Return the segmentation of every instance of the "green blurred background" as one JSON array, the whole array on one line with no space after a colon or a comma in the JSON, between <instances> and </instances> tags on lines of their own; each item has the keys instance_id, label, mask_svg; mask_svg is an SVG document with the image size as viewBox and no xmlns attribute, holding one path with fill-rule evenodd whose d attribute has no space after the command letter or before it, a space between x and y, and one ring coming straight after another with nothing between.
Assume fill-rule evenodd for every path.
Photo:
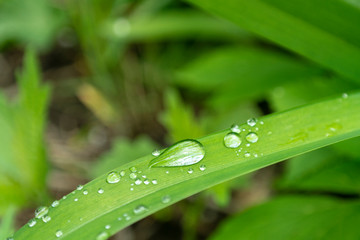
<instances>
[{"instance_id":1,"label":"green blurred background","mask_svg":"<svg viewBox=\"0 0 360 240\"><path fill-rule=\"evenodd\" d=\"M173 0L148 0L144 1L116 0L31 0L0 0L0 219L0 239L4 238L29 220L37 206L46 205L92 179L124 163L185 138L195 138L242 123L249 118L284 110L360 88L359 81L352 81L246 30L242 29L230 22L213 16L187 3ZM340 239L330 229L343 226L338 232L346 232L348 239L357 239L360 233L356 226L360 219L358 198L360 193L360 139L354 139L312 152L216 186L159 212L123 230L111 239L231 239L325 239ZM360 15L359 1L346 1L347 6Z\"/></svg>"}]
</instances>

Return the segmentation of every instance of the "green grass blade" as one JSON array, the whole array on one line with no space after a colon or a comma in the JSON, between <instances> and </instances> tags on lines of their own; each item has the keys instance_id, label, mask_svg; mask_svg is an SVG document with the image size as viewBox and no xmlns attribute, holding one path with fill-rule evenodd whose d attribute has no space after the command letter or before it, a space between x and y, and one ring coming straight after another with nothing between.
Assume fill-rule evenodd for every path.
<instances>
[{"instance_id":1,"label":"green grass blade","mask_svg":"<svg viewBox=\"0 0 360 240\"><path fill-rule=\"evenodd\" d=\"M355 81L359 82L360 72L359 64L360 60L360 54L359 37L360 31L357 24L360 20L360 9L344 1L338 0L308 0L304 1L298 0L294 1L278 0L215 0L211 1L205 0L187 0L212 13L229 20L244 28L249 30L302 55L334 71ZM317 14L313 14L315 10Z\"/></svg>"},{"instance_id":2,"label":"green grass blade","mask_svg":"<svg viewBox=\"0 0 360 240\"><path fill-rule=\"evenodd\" d=\"M59 239L55 235L56 231L61 230L63 234L60 239L105 239L123 228L171 204L219 183L275 163L293 156L313 150L342 140L360 135L360 93L355 93L298 108L288 111L274 114L261 118L255 126L251 127L245 124L241 125L245 130L240 133L242 141L241 148L234 149L226 148L223 143L223 138L230 130L226 130L198 139L205 149L205 157L196 165L181 167L170 167L148 168L149 163L154 157L150 154L127 164L122 165L115 170L125 174L118 183L110 184L106 182L106 175L101 176L87 184L80 190L76 190L61 201L58 206L50 208L48 214L52 220L46 223L41 220L37 220L37 224L31 228L26 225L14 234L16 240L49 239ZM248 147L246 145L245 135L249 130L257 132L259 140ZM136 178L141 179L142 183L138 185L134 184ZM98 193L99 188L103 190L102 194ZM202 164L207 167L204 171ZM151 182L156 180L156 184Z\"/></svg>"}]
</instances>

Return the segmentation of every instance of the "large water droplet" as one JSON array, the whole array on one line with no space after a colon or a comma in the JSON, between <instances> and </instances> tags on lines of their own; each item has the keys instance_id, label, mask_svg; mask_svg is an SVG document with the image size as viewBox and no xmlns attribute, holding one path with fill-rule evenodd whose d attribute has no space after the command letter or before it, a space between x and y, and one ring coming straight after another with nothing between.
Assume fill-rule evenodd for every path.
<instances>
[{"instance_id":1,"label":"large water droplet","mask_svg":"<svg viewBox=\"0 0 360 240\"><path fill-rule=\"evenodd\" d=\"M138 205L140 206L135 207L133 211L134 213L134 214L138 215L143 213L147 211L148 209L147 207L143 205Z\"/></svg>"},{"instance_id":2,"label":"large water droplet","mask_svg":"<svg viewBox=\"0 0 360 240\"><path fill-rule=\"evenodd\" d=\"M251 143L256 143L258 140L258 135L256 133L252 132L248 133L246 136L246 140Z\"/></svg>"},{"instance_id":3,"label":"large water droplet","mask_svg":"<svg viewBox=\"0 0 360 240\"><path fill-rule=\"evenodd\" d=\"M48 213L48 208L44 206L42 206L38 208L35 210L35 217L39 219L41 218Z\"/></svg>"},{"instance_id":4,"label":"large water droplet","mask_svg":"<svg viewBox=\"0 0 360 240\"><path fill-rule=\"evenodd\" d=\"M171 146L162 153L157 157L150 161L149 166L152 167L165 167L184 166L191 165L197 163L203 159L205 155L205 151L201 143L195 140L183 140Z\"/></svg>"},{"instance_id":5,"label":"large water droplet","mask_svg":"<svg viewBox=\"0 0 360 240\"><path fill-rule=\"evenodd\" d=\"M251 118L247 120L247 124L252 127L256 125L257 121L257 119L255 118Z\"/></svg>"},{"instance_id":6,"label":"large water droplet","mask_svg":"<svg viewBox=\"0 0 360 240\"><path fill-rule=\"evenodd\" d=\"M240 133L241 131L240 127L238 125L234 124L233 124L230 129L231 129L232 132L236 133Z\"/></svg>"},{"instance_id":7,"label":"large water droplet","mask_svg":"<svg viewBox=\"0 0 360 240\"><path fill-rule=\"evenodd\" d=\"M55 234L57 238L58 237L59 238L60 237L64 234L63 233L61 230L57 230Z\"/></svg>"},{"instance_id":8,"label":"large water droplet","mask_svg":"<svg viewBox=\"0 0 360 240\"><path fill-rule=\"evenodd\" d=\"M96 238L96 240L105 240L109 238L109 234L106 232L101 232Z\"/></svg>"},{"instance_id":9,"label":"large water droplet","mask_svg":"<svg viewBox=\"0 0 360 240\"><path fill-rule=\"evenodd\" d=\"M35 219L31 219L28 223L28 226L31 227L35 226L37 222Z\"/></svg>"},{"instance_id":10,"label":"large water droplet","mask_svg":"<svg viewBox=\"0 0 360 240\"><path fill-rule=\"evenodd\" d=\"M236 133L228 133L224 138L224 145L229 148L235 148L239 147L242 141L241 142L240 136Z\"/></svg>"},{"instance_id":11,"label":"large water droplet","mask_svg":"<svg viewBox=\"0 0 360 240\"><path fill-rule=\"evenodd\" d=\"M107 175L106 182L111 184L113 183L117 183L119 182L121 178L119 173L114 171L111 172Z\"/></svg>"}]
</instances>

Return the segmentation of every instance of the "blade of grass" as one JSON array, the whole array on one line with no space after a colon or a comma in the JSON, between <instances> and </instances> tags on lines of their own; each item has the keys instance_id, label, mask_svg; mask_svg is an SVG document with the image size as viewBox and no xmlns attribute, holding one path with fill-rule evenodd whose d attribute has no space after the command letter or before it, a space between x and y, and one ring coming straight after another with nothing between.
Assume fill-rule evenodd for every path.
<instances>
[{"instance_id":1,"label":"blade of grass","mask_svg":"<svg viewBox=\"0 0 360 240\"><path fill-rule=\"evenodd\" d=\"M214 14L229 20L278 44L302 55L332 70L359 83L360 71L359 65L360 59L359 33L358 23L360 20L360 9L344 1L334 0L322 1L324 0L298 0L294 1L278 0L215 0L211 1L203 0L187 0L190 2ZM316 14L312 13L316 10Z\"/></svg>"},{"instance_id":2,"label":"blade of grass","mask_svg":"<svg viewBox=\"0 0 360 240\"><path fill-rule=\"evenodd\" d=\"M58 230L62 231L62 239L104 239L125 227L171 204L191 195L222 182L280 161L342 140L360 135L360 93L356 93L297 108L292 110L263 117L253 128L243 123L244 132L240 133L243 143L241 152L237 149L226 148L223 143L223 138L230 130L226 130L198 139L205 149L205 158L191 167L193 171L190 175L189 167L157 168L148 168L149 161L155 158L150 154L127 164L122 165L114 171L124 171L125 174L118 183L110 184L106 182L106 175L101 176L87 184L80 190L76 190L61 200L58 206L50 208L48 214L51 218L50 222L45 223L39 219L34 227L25 226L15 233L14 237L18 240L47 239L59 239L54 235ZM259 140L248 147L244 146L246 142L244 136L249 130L256 131L256 126ZM137 175L138 181L129 176L131 172ZM148 185L146 179L150 181Z\"/></svg>"}]
</instances>

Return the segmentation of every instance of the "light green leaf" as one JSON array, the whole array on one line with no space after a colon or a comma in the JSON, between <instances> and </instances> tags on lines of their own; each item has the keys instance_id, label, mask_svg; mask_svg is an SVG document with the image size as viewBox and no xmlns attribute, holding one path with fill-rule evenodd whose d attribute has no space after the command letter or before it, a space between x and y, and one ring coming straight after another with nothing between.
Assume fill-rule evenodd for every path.
<instances>
[{"instance_id":1,"label":"light green leaf","mask_svg":"<svg viewBox=\"0 0 360 240\"><path fill-rule=\"evenodd\" d=\"M5 239L11 235L13 233L14 229L14 221L16 212L16 208L12 206L10 206L5 213L0 222L0 239Z\"/></svg>"},{"instance_id":2,"label":"light green leaf","mask_svg":"<svg viewBox=\"0 0 360 240\"><path fill-rule=\"evenodd\" d=\"M15 204L23 204L27 201L42 201L45 193L45 180L48 168L46 159L43 135L44 133L46 114L49 97L49 88L40 84L39 68L33 51L28 51L25 56L25 62L23 71L17 76L19 88L18 96L15 102L8 102L4 98L0 99L0 129L2 133L0 136L0 176L0 188L4 191L0 200L0 214L11 201Z\"/></svg>"},{"instance_id":3,"label":"light green leaf","mask_svg":"<svg viewBox=\"0 0 360 240\"><path fill-rule=\"evenodd\" d=\"M13 0L7 1L0 2L0 46L8 41L15 41L25 45L30 45L37 48L43 49L49 47L56 36L56 31L64 24L64 19L60 12L54 8L50 2L46 0L35 0L31 1L23 0Z\"/></svg>"},{"instance_id":4,"label":"light green leaf","mask_svg":"<svg viewBox=\"0 0 360 240\"><path fill-rule=\"evenodd\" d=\"M204 133L202 126L198 123L194 115L193 109L186 105L181 99L180 95L174 90L171 89L166 92L164 101L165 103L165 108L164 112L160 116L160 120L169 132L169 137L172 143L183 139L192 138L196 138L202 136Z\"/></svg>"},{"instance_id":5,"label":"light green leaf","mask_svg":"<svg viewBox=\"0 0 360 240\"><path fill-rule=\"evenodd\" d=\"M248 147L244 147L246 143L245 134L240 134L243 150L224 147L224 137L228 134L229 130L218 132L208 136L196 139L204 146L205 156L199 163L190 166L167 168L149 168L149 163L155 157L150 154L129 163L120 166L113 170L123 175L118 183L110 184L106 181L107 175L103 175L87 184L80 190L76 190L60 201L58 207L50 208L48 215L53 219L49 222L38 221L35 227L31 228L24 226L14 234L16 240L49 239L56 239L55 233L60 229L63 234L62 239L94 239L98 236L110 236L125 227L147 216L180 200L217 184L247 173L312 150L343 140L360 135L360 93L350 94L345 98L339 97L261 118L253 128L246 124L239 124L241 129L245 127L245 132L254 131L258 134L259 140ZM335 122L340 126L329 134L329 126ZM110 225L109 230L104 227ZM206 168L201 168L204 164ZM82 193L86 190L87 194Z\"/></svg>"},{"instance_id":6,"label":"light green leaf","mask_svg":"<svg viewBox=\"0 0 360 240\"><path fill-rule=\"evenodd\" d=\"M360 70L359 66L360 58L360 31L358 24L360 21L360 9L357 7L342 0L297 0L293 1L281 0L215 0L211 1L203 0L187 0L190 2L214 14L229 20L242 27L268 39L280 45L304 56L336 72L357 82L360 82Z\"/></svg>"},{"instance_id":7,"label":"light green leaf","mask_svg":"<svg viewBox=\"0 0 360 240\"><path fill-rule=\"evenodd\" d=\"M287 239L301 240L314 239L312 240L321 239L335 240L342 239L347 240L358 239L360 236L360 231L357 224L360 220L360 216L358 213L360 210L360 201L347 201L324 197L286 196L276 198L267 203L249 209L225 221L216 231L210 239L212 240L229 239L255 240L266 239L270 240Z\"/></svg>"}]
</instances>

